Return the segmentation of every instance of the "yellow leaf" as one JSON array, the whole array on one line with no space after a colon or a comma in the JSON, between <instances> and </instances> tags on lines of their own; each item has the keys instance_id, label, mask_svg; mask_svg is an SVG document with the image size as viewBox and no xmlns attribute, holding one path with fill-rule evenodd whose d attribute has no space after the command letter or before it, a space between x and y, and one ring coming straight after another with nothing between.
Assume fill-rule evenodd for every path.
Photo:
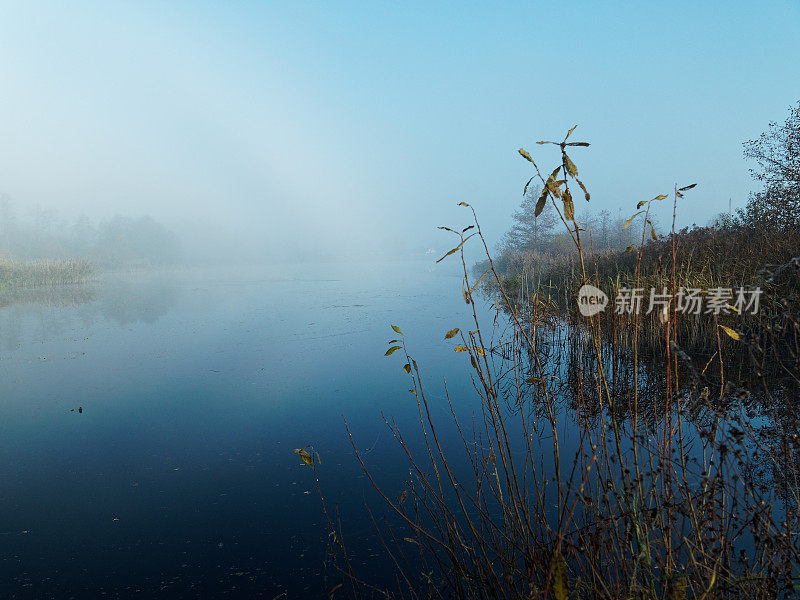
<instances>
[{"instance_id":1,"label":"yellow leaf","mask_svg":"<svg viewBox=\"0 0 800 600\"><path fill-rule=\"evenodd\" d=\"M312 467L314 463L313 458L309 452L303 449L294 449L294 453L298 454L303 462Z\"/></svg>"},{"instance_id":2,"label":"yellow leaf","mask_svg":"<svg viewBox=\"0 0 800 600\"><path fill-rule=\"evenodd\" d=\"M483 278L491 269L492 268L489 268L481 275L469 291L470 291L470 293L474 292L474 291L480 283L480 282Z\"/></svg>"},{"instance_id":3,"label":"yellow leaf","mask_svg":"<svg viewBox=\"0 0 800 600\"><path fill-rule=\"evenodd\" d=\"M439 263L447 257L453 254L457 251L458 251L461 246L464 243L462 242L463 243L449 251L442 257L435 262Z\"/></svg>"},{"instance_id":4,"label":"yellow leaf","mask_svg":"<svg viewBox=\"0 0 800 600\"><path fill-rule=\"evenodd\" d=\"M719 325L720 329L721 327L725 333L732 338L737 341L741 340L740 339L740 334L734 330L728 327L721 325Z\"/></svg>"},{"instance_id":5,"label":"yellow leaf","mask_svg":"<svg viewBox=\"0 0 800 600\"><path fill-rule=\"evenodd\" d=\"M524 187L523 193L523 197L527 192L527 190L531 182L534 178L535 177L531 177L527 182Z\"/></svg>"},{"instance_id":6,"label":"yellow leaf","mask_svg":"<svg viewBox=\"0 0 800 600\"><path fill-rule=\"evenodd\" d=\"M579 185L583 191L585 195L585 200L588 202L590 199L590 195L585 186L580 180L576 178L576 180Z\"/></svg>"},{"instance_id":7,"label":"yellow leaf","mask_svg":"<svg viewBox=\"0 0 800 600\"><path fill-rule=\"evenodd\" d=\"M567 566L564 558L560 551L556 550L553 556L553 561L552 570L553 576L552 583L553 597L557 600L567 600L568 596Z\"/></svg>"},{"instance_id":8,"label":"yellow leaf","mask_svg":"<svg viewBox=\"0 0 800 600\"><path fill-rule=\"evenodd\" d=\"M534 213L534 216L537 217L541 214L544 209L548 195L548 191L546 187L545 187L542 192L537 202Z\"/></svg>"},{"instance_id":9,"label":"yellow leaf","mask_svg":"<svg viewBox=\"0 0 800 600\"><path fill-rule=\"evenodd\" d=\"M624 230L628 228L636 216L640 213L636 213L636 214L629 218L624 224L622 229Z\"/></svg>"},{"instance_id":10,"label":"yellow leaf","mask_svg":"<svg viewBox=\"0 0 800 600\"><path fill-rule=\"evenodd\" d=\"M570 220L574 220L574 205L572 199L571 194L569 190L565 190L562 196L564 211L564 215L565 219Z\"/></svg>"},{"instance_id":11,"label":"yellow leaf","mask_svg":"<svg viewBox=\"0 0 800 600\"><path fill-rule=\"evenodd\" d=\"M485 352L483 348L475 346L475 351L478 355L485 356Z\"/></svg>"},{"instance_id":12,"label":"yellow leaf","mask_svg":"<svg viewBox=\"0 0 800 600\"><path fill-rule=\"evenodd\" d=\"M459 333L460 329L459 328L455 328L448 331L445 336L445 339L450 339L452 338Z\"/></svg>"},{"instance_id":13,"label":"yellow leaf","mask_svg":"<svg viewBox=\"0 0 800 600\"><path fill-rule=\"evenodd\" d=\"M521 147L518 151L521 156L530 162L534 164L535 164L531 156L527 151L522 148Z\"/></svg>"},{"instance_id":14,"label":"yellow leaf","mask_svg":"<svg viewBox=\"0 0 800 600\"><path fill-rule=\"evenodd\" d=\"M551 174L548 178L546 182L546 186L544 187L549 187L555 180L555 179L561 168L559 165Z\"/></svg>"},{"instance_id":15,"label":"yellow leaf","mask_svg":"<svg viewBox=\"0 0 800 600\"><path fill-rule=\"evenodd\" d=\"M680 575L671 582L668 600L685 600L687 593L687 581L685 575Z\"/></svg>"},{"instance_id":16,"label":"yellow leaf","mask_svg":"<svg viewBox=\"0 0 800 600\"><path fill-rule=\"evenodd\" d=\"M669 196L665 194L662 194L655 197L654 200L659 200L659 201L667 198Z\"/></svg>"},{"instance_id":17,"label":"yellow leaf","mask_svg":"<svg viewBox=\"0 0 800 600\"><path fill-rule=\"evenodd\" d=\"M577 168L571 159L564 153L564 160L566 169L568 173L574 177L578 174Z\"/></svg>"},{"instance_id":18,"label":"yellow leaf","mask_svg":"<svg viewBox=\"0 0 800 600\"><path fill-rule=\"evenodd\" d=\"M389 356L398 350L401 349L401 346L392 346L386 351L385 356Z\"/></svg>"},{"instance_id":19,"label":"yellow leaf","mask_svg":"<svg viewBox=\"0 0 800 600\"><path fill-rule=\"evenodd\" d=\"M467 352L468 350L465 346L459 345L460 346L456 346L454 349L455 352Z\"/></svg>"}]
</instances>

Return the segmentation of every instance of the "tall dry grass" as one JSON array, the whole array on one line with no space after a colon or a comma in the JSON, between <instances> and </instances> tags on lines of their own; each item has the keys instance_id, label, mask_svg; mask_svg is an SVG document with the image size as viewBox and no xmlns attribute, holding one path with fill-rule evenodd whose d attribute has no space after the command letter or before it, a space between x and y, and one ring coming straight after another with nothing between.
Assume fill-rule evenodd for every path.
<instances>
[{"instance_id":1,"label":"tall dry grass","mask_svg":"<svg viewBox=\"0 0 800 600\"><path fill-rule=\"evenodd\" d=\"M787 377L778 385L756 372L754 387L730 373L727 360L734 342L713 318L707 325L716 345L712 357L699 360L683 347L683 330L674 300L682 275L677 231L663 242L669 251L661 272L673 298L665 318L646 326L664 342L662 354L647 356L642 350L642 316L612 322L612 332L600 316L580 320L564 315L556 301L536 290L528 296L511 297L494 265L474 209L461 202L473 216L469 227L450 230L459 240L447 256L461 257L464 296L472 322L443 333L467 360L477 395L477 411L465 415L465 399L446 396L447 420L428 392L400 326L388 356L401 356L418 412L421 446L411 444L391 421L386 422L408 462L409 474L402 492L373 472L350 432L354 453L385 505L387 518L379 527L386 552L395 566L398 585L392 590L371 588L368 573L356 573L348 559L345 530L323 504L346 587L336 586L333 591L358 597L500 599L588 598L653 600L794 597L800 589L800 499L797 391L798 321L794 312L770 310L761 322L761 335L742 334L738 341L756 361L781 343ZM562 157L551 173L541 171L531 155L521 150L545 190L539 202L552 202L578 254L569 276L577 283L600 282L601 264L584 245L571 196L577 188L589 198L569 152L589 144L569 141L571 132L558 145ZM464 244L476 242L483 248L498 297L496 319L487 324L474 296L478 285L464 259ZM632 254L636 285L648 280L645 240ZM764 285L776 284L800 265L799 259L765 273ZM459 445L445 446L442 431L455 428ZM672 195L676 203L691 190L675 188Z\"/></svg>"},{"instance_id":2,"label":"tall dry grass","mask_svg":"<svg viewBox=\"0 0 800 600\"><path fill-rule=\"evenodd\" d=\"M4 289L53 285L84 283L94 275L94 267L91 262L84 260L67 259L51 260L17 260L3 257L0 261L0 289Z\"/></svg>"}]
</instances>

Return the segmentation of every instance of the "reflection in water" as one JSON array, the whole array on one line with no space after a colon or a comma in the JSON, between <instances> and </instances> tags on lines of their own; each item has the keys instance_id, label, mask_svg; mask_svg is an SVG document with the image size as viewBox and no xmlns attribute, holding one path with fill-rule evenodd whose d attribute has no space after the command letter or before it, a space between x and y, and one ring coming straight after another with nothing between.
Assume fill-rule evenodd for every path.
<instances>
[{"instance_id":1,"label":"reflection in water","mask_svg":"<svg viewBox=\"0 0 800 600\"><path fill-rule=\"evenodd\" d=\"M451 393L471 397L464 357L451 351L442 334L460 323L465 308L457 279L446 272L429 273L430 262L403 265L325 265L238 271L113 274L83 288L88 295L70 303L68 293L0 307L0 395L4 402L0 438L0 597L41 598L149 597L154 598L201 597L324 597L331 591L323 571L328 537L311 473L291 450L311 444L322 454L324 488L355 538L372 539L373 529L362 507L371 492L355 460L341 420L344 414L358 433L356 443L400 486L407 471L384 429L381 413L394 415L400 423L413 424L415 407L408 402L407 373L383 356L390 323L399 323L414 346L417 359L434 373L452 375ZM355 548L354 562L361 568L380 572L379 550L371 541Z\"/></svg>"},{"instance_id":2,"label":"reflection in water","mask_svg":"<svg viewBox=\"0 0 800 600\"><path fill-rule=\"evenodd\" d=\"M177 303L181 290L174 274L167 272L155 272L130 275L118 275L106 282L100 289L96 304L97 313L121 326L137 323L153 324Z\"/></svg>"},{"instance_id":3,"label":"reflection in water","mask_svg":"<svg viewBox=\"0 0 800 600\"><path fill-rule=\"evenodd\" d=\"M84 284L36 287L5 290L0 294L0 350L7 351L17 348L23 341L34 339L40 343L62 337L65 332L77 326L87 328L101 318L122 327L136 323L153 324L176 304L182 289L173 274L158 272L124 274L105 274L97 281Z\"/></svg>"}]
</instances>

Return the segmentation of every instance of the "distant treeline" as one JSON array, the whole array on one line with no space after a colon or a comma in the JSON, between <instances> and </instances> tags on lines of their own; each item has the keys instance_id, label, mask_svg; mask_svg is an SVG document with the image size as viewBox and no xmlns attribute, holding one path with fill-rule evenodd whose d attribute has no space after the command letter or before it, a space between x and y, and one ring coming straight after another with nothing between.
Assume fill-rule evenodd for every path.
<instances>
[{"instance_id":1,"label":"distant treeline","mask_svg":"<svg viewBox=\"0 0 800 600\"><path fill-rule=\"evenodd\" d=\"M95 223L84 214L70 219L54 211L36 207L21 210L8 196L0 195L0 258L20 260L35 260L72 259L88 261L101 267L135 267L175 263L179 257L179 246L175 236L162 225L149 216L135 218L118 216Z\"/></svg>"}]
</instances>

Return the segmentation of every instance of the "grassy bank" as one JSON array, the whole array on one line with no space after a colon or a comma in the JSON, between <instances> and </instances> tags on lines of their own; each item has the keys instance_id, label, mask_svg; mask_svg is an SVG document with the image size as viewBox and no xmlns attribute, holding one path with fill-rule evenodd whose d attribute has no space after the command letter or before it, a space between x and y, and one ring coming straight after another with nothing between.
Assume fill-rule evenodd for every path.
<instances>
[{"instance_id":1,"label":"grassy bank","mask_svg":"<svg viewBox=\"0 0 800 600\"><path fill-rule=\"evenodd\" d=\"M643 221L642 242L635 248L601 253L592 251L572 255L525 257L507 262L498 282L490 280L486 288L495 295L501 285L518 311L529 312L547 302L555 307L561 318L577 324L587 321L578 311L578 291L586 282L602 290L609 296L609 305L596 318L604 339L613 341L620 350L637 348L640 352L657 356L666 355L670 339L698 358L709 358L722 344L737 356L739 371L747 369L747 357L763 362L767 356L794 363L800 310L800 230L749 226L745 223L735 222L681 231L652 240L649 223ZM718 289L732 290L732 296L720 313L675 310L681 291L694 290L705 302ZM614 302L623 289L642 289L640 314L618 313ZM669 338L666 333L663 313L656 309L648 313L651 289L657 294L665 293L671 298ZM749 291L760 290L758 311L736 309L736 292L741 288ZM720 326L735 333L719 338ZM780 363L769 361L767 366L783 370Z\"/></svg>"},{"instance_id":2,"label":"grassy bank","mask_svg":"<svg viewBox=\"0 0 800 600\"><path fill-rule=\"evenodd\" d=\"M4 290L55 285L84 283L92 277L95 271L92 263L85 260L62 259L56 260L33 260L29 261L10 259L0 259L0 289Z\"/></svg>"}]
</instances>

